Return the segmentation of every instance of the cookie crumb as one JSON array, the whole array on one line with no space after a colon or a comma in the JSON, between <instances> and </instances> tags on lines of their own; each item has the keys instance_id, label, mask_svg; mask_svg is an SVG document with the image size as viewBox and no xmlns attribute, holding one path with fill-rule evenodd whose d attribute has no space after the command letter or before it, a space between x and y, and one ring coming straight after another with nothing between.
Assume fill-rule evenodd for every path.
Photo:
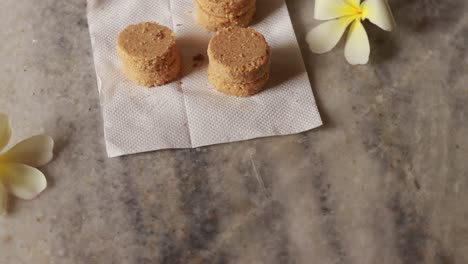
<instances>
[{"instance_id":1,"label":"cookie crumb","mask_svg":"<svg viewBox=\"0 0 468 264\"><path fill-rule=\"evenodd\" d=\"M193 62L193 67L197 67L202 65L205 59L205 56L202 54L200 53L192 57L194 64Z\"/></svg>"},{"instance_id":2,"label":"cookie crumb","mask_svg":"<svg viewBox=\"0 0 468 264\"><path fill-rule=\"evenodd\" d=\"M7 235L3 238L3 242L7 243L11 241L12 241L13 237L11 235Z\"/></svg>"},{"instance_id":3,"label":"cookie crumb","mask_svg":"<svg viewBox=\"0 0 468 264\"><path fill-rule=\"evenodd\" d=\"M156 39L160 40L165 37L164 36L164 35L162 31L157 31L154 35Z\"/></svg>"},{"instance_id":4,"label":"cookie crumb","mask_svg":"<svg viewBox=\"0 0 468 264\"><path fill-rule=\"evenodd\" d=\"M200 53L194 56L193 57L193 61L204 61L205 58L203 54Z\"/></svg>"},{"instance_id":5,"label":"cookie crumb","mask_svg":"<svg viewBox=\"0 0 468 264\"><path fill-rule=\"evenodd\" d=\"M178 84L179 84L176 89L178 91L176 92L183 93L183 91L182 87L183 83L180 79L178 82Z\"/></svg>"}]
</instances>

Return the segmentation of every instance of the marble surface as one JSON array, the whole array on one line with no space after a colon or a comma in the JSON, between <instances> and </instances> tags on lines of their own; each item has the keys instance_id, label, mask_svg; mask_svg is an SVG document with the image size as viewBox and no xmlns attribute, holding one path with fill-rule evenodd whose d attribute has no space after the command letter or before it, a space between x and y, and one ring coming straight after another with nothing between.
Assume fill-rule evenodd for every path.
<instances>
[{"instance_id":1,"label":"marble surface","mask_svg":"<svg viewBox=\"0 0 468 264\"><path fill-rule=\"evenodd\" d=\"M0 62L0 111L8 113L14 121L15 140L34 134L44 132L53 136L57 143L55 160L44 168L51 186L35 201L10 203L12 212L0 220L0 264L59 263L189 263L261 263L276 264L299 263L376 264L461 264L468 263L468 81L468 2L464 0L390 0L399 28L394 33L386 33L367 23L372 47L371 62L365 66L349 66L344 60L342 44L331 53L319 56L310 53L303 41L305 33L318 23L312 19L313 0L289 0L288 4L314 89L325 123L324 127L300 135L263 139L191 150L170 150L112 159L105 158L102 122L87 26L85 1L31 0L2 0L0 4L1 29Z\"/></svg>"}]
</instances>

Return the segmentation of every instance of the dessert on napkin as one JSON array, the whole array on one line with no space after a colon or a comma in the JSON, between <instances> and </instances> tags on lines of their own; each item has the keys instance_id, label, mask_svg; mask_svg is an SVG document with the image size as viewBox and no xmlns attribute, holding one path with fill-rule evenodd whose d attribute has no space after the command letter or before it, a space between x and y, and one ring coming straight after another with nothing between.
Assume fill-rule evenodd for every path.
<instances>
[{"instance_id":1,"label":"dessert on napkin","mask_svg":"<svg viewBox=\"0 0 468 264\"><path fill-rule=\"evenodd\" d=\"M253 95L263 90L269 78L270 66L270 48L263 35L251 28L232 27L218 31L211 40L208 47L209 64L208 71L208 78L210 82L217 90L226 94L244 97Z\"/></svg>"},{"instance_id":2,"label":"dessert on napkin","mask_svg":"<svg viewBox=\"0 0 468 264\"><path fill-rule=\"evenodd\" d=\"M251 22L256 11L256 0L195 0L197 21L202 26L211 31L216 31L222 28L236 26L247 27Z\"/></svg>"},{"instance_id":3,"label":"dessert on napkin","mask_svg":"<svg viewBox=\"0 0 468 264\"><path fill-rule=\"evenodd\" d=\"M255 30L263 34L271 50L271 67L267 89L253 96L240 98L225 95L210 86L205 63L199 67L190 67L194 56L198 54L205 55L210 41L214 35L196 23L195 0L141 0L137 1L87 0L89 29L92 42L97 81L102 111L107 152L110 157L163 149L191 148L245 140L262 137L293 134L312 129L322 124L305 67L288 12L285 0L257 0L256 16L261 17L254 25ZM159 69L135 56L135 62L127 58L121 59L115 46L119 33L129 25L135 25L143 21L155 21L172 29L177 36L177 45L186 69L178 81L169 82L158 89L138 89L139 85L129 80L125 71L132 71L132 65L150 66L154 69ZM251 80L263 74L259 71L239 75ZM145 79L156 83L162 78L151 76ZM130 68L122 64L125 59L130 60ZM152 59L157 65L160 60ZM241 8L237 14L246 11ZM168 61L161 65L171 65ZM217 5L211 5L214 11Z\"/></svg>"},{"instance_id":4,"label":"dessert on napkin","mask_svg":"<svg viewBox=\"0 0 468 264\"><path fill-rule=\"evenodd\" d=\"M133 25L131 25L124 29L119 35L117 39L117 49L119 57L122 63L124 72L129 79L140 85L149 87L162 85L172 81L177 78L181 68L181 59L179 51L176 45L176 38L174 33L168 28L159 24L150 22L146 22Z\"/></svg>"}]
</instances>

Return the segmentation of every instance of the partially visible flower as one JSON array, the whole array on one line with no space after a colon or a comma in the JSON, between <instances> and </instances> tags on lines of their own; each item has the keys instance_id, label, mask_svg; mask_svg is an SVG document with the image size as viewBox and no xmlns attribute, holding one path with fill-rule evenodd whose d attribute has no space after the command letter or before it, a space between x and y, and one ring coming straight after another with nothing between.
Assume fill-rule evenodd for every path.
<instances>
[{"instance_id":1,"label":"partially visible flower","mask_svg":"<svg viewBox=\"0 0 468 264\"><path fill-rule=\"evenodd\" d=\"M321 54L329 51L333 49L339 41L347 28L351 24L348 34L345 49L345 57L350 64L365 64L369 61L370 46L367 34L361 22L367 19L384 30L389 31L393 30L395 24L394 19L389 6L386 0L364 0L361 4L361 0L316 0L315 5L314 17L319 20L330 20L319 25L307 34L306 39L312 52Z\"/></svg>"},{"instance_id":2,"label":"partially visible flower","mask_svg":"<svg viewBox=\"0 0 468 264\"><path fill-rule=\"evenodd\" d=\"M29 138L19 143L5 153L0 154L0 215L6 213L6 208L8 193L12 194L18 198L29 200L34 198L42 192L47 186L47 182L45 177L42 172L35 168L47 164L53 157L53 140L49 136L43 135L37 135ZM11 135L11 129L8 117L0 112L0 153L9 142Z\"/></svg>"}]
</instances>

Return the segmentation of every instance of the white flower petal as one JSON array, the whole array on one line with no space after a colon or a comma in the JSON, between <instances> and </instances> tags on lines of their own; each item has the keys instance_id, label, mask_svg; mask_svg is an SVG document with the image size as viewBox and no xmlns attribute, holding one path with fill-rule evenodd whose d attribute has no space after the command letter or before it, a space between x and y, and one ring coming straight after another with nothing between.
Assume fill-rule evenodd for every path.
<instances>
[{"instance_id":1,"label":"white flower petal","mask_svg":"<svg viewBox=\"0 0 468 264\"><path fill-rule=\"evenodd\" d=\"M2 214L6 213L7 207L7 202L8 194L3 184L0 181L0 215L4 215Z\"/></svg>"},{"instance_id":2,"label":"white flower petal","mask_svg":"<svg viewBox=\"0 0 468 264\"><path fill-rule=\"evenodd\" d=\"M384 30L388 31L392 31L396 24L390 8L386 0L367 0L362 3L363 13L363 19L369 19L370 21Z\"/></svg>"},{"instance_id":3,"label":"white flower petal","mask_svg":"<svg viewBox=\"0 0 468 264\"><path fill-rule=\"evenodd\" d=\"M327 21L319 25L310 31L306 36L306 40L312 52L321 54L329 51L333 49L339 41L344 33L344 32L353 19L348 17L344 17L339 19Z\"/></svg>"},{"instance_id":4,"label":"white flower petal","mask_svg":"<svg viewBox=\"0 0 468 264\"><path fill-rule=\"evenodd\" d=\"M19 143L3 155L0 155L0 162L11 163L21 163L29 165L35 167L41 166L47 164L53 157L53 148L54 142L52 138L48 136L44 135L38 135L27 139Z\"/></svg>"},{"instance_id":5,"label":"white flower petal","mask_svg":"<svg viewBox=\"0 0 468 264\"><path fill-rule=\"evenodd\" d=\"M27 165L16 163L8 163L4 164L0 164L0 177L7 191L11 193L18 198L27 200L35 198L38 195L47 187L47 181L44 175L38 169L31 167Z\"/></svg>"},{"instance_id":6,"label":"white flower petal","mask_svg":"<svg viewBox=\"0 0 468 264\"><path fill-rule=\"evenodd\" d=\"M11 131L10 122L8 118L5 114L0 113L0 151L7 145L10 139L11 135Z\"/></svg>"},{"instance_id":7,"label":"white flower petal","mask_svg":"<svg viewBox=\"0 0 468 264\"><path fill-rule=\"evenodd\" d=\"M366 64L369 59L370 50L370 46L367 34L360 20L356 19L352 24L349 30L348 36L345 47L345 56L348 62L353 65L358 64Z\"/></svg>"},{"instance_id":8,"label":"white flower petal","mask_svg":"<svg viewBox=\"0 0 468 264\"><path fill-rule=\"evenodd\" d=\"M315 19L320 20L328 20L350 15L357 15L359 8L359 3L356 5L353 3L360 0L316 0L315 3L314 15Z\"/></svg>"}]
</instances>

